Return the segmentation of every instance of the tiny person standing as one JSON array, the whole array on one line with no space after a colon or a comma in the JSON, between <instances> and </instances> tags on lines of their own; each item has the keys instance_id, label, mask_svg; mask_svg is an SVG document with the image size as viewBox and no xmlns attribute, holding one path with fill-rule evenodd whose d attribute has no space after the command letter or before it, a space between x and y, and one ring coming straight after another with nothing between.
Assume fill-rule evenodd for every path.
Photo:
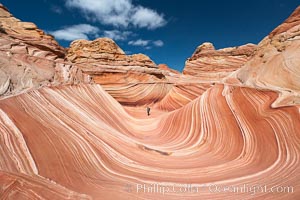
<instances>
[{"instance_id":1,"label":"tiny person standing","mask_svg":"<svg viewBox=\"0 0 300 200\"><path fill-rule=\"evenodd\" d=\"M150 113L150 107L147 106L147 114L149 117Z\"/></svg>"}]
</instances>

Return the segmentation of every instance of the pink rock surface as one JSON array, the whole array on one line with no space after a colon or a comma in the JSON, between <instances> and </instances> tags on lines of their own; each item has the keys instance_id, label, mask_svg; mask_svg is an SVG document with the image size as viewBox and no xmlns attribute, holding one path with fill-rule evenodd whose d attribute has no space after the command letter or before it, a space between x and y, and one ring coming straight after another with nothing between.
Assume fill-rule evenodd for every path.
<instances>
[{"instance_id":1,"label":"pink rock surface","mask_svg":"<svg viewBox=\"0 0 300 200\"><path fill-rule=\"evenodd\" d=\"M0 96L2 97L14 95L44 86L50 85L67 84L79 83L85 81L85 75L75 66L70 63L64 61L65 51L53 38L52 36L46 34L35 26L33 23L22 22L11 15L6 8L0 4L0 20L1 24L0 39Z\"/></svg>"},{"instance_id":2,"label":"pink rock surface","mask_svg":"<svg viewBox=\"0 0 300 200\"><path fill-rule=\"evenodd\" d=\"M141 82L142 81L148 81L151 79L162 79L165 77L161 70L157 69L156 65L148 56L141 54L130 55L126 55L122 49L111 39L107 38L99 38L93 41L81 40L77 40L72 42L67 54L67 59L71 62L78 65L83 72L90 75L96 82L102 84L114 82L115 83L125 83L123 82L131 83L135 81ZM113 77L110 79L107 77Z\"/></svg>"},{"instance_id":3,"label":"pink rock surface","mask_svg":"<svg viewBox=\"0 0 300 200\"><path fill-rule=\"evenodd\" d=\"M243 67L225 79L226 83L241 85L249 87L272 90L280 93L279 97L271 106L276 107L291 105L300 105L300 35L300 7L298 7L286 21L275 29L270 35L266 37L260 42L254 55Z\"/></svg>"},{"instance_id":4,"label":"pink rock surface","mask_svg":"<svg viewBox=\"0 0 300 200\"><path fill-rule=\"evenodd\" d=\"M186 62L183 72L183 74L195 76L202 80L207 80L211 81L218 82L223 78L230 74L231 72L235 71L241 67L244 63L250 59L252 55L256 48L256 45L250 44L245 45L238 47L227 48L218 50L215 49L212 43L206 42L201 45L197 48L192 56Z\"/></svg>"},{"instance_id":5,"label":"pink rock surface","mask_svg":"<svg viewBox=\"0 0 300 200\"><path fill-rule=\"evenodd\" d=\"M260 91L253 89L219 85L214 86L192 102L173 112L159 112L152 110L154 114L147 118L145 108L138 109L129 107L125 109L98 85L80 85L41 89L0 101L0 120L1 134L0 141L1 159L0 165L1 171L17 174L26 174L30 182L35 181L35 177L55 181L51 183L36 183L38 188L30 184L22 192L15 187L6 190L3 185L1 195L31 193L33 186L37 194L44 198L50 195L55 199L63 199L59 194L68 194L65 188L74 192L70 194L93 199L176 199L180 198L191 199L242 199L252 197L249 193L213 193L202 187L200 192L173 193L147 192L137 191L137 184L145 184L149 186L156 183L173 185L190 184L200 185L205 184L232 185L236 186L266 184L269 188L281 184L295 187L294 193L259 193L253 196L257 199L298 199L300 194L295 188L299 187L300 165L296 164L300 152L298 131L300 127L299 108L295 107L273 109L269 106L277 97L277 93ZM53 185L52 193L44 189L44 184ZM14 177L17 181L22 181L22 177ZM133 190L127 190L130 184Z\"/></svg>"},{"instance_id":6,"label":"pink rock surface","mask_svg":"<svg viewBox=\"0 0 300 200\"><path fill-rule=\"evenodd\" d=\"M168 65L164 64L160 64L159 63L158 68L162 70L168 71L175 74L180 74L180 72L176 70L170 68Z\"/></svg>"},{"instance_id":7,"label":"pink rock surface","mask_svg":"<svg viewBox=\"0 0 300 200\"><path fill-rule=\"evenodd\" d=\"M140 66L150 68L157 68L154 62L147 56L143 54L135 54L130 56L126 55L122 49L111 39L107 38L99 38L93 41L79 40L73 41L71 44L67 54L67 59L74 63L89 63L90 65L96 62L100 64L106 65L123 66Z\"/></svg>"},{"instance_id":8,"label":"pink rock surface","mask_svg":"<svg viewBox=\"0 0 300 200\"><path fill-rule=\"evenodd\" d=\"M185 70L186 75L179 74L163 65L156 66L146 55L127 56L111 39L98 39L94 41L74 41L67 53L49 36L40 31L31 23L19 23L4 7L0 6L1 27L5 27L0 34L0 95L13 95L0 100L0 199L18 200L29 199L178 199L285 199L298 200L300 196L300 167L299 163L300 145L300 104L297 98L299 94L299 8L280 26L268 36L256 47L252 45L215 50L212 44L206 43L198 48L188 62ZM151 107L150 117L146 112L146 105ZM240 192L231 192L235 188Z\"/></svg>"},{"instance_id":9,"label":"pink rock surface","mask_svg":"<svg viewBox=\"0 0 300 200\"><path fill-rule=\"evenodd\" d=\"M67 54L67 59L80 68L84 74L88 74L94 82L102 85L105 90L117 100L124 105L145 105L150 103L148 102L157 102L164 98L171 88L174 83L173 79L179 78L180 73L167 67L164 65L157 66L148 56L142 54L126 55L122 49L112 40L108 38L99 38L93 41L79 40L72 42Z\"/></svg>"}]
</instances>

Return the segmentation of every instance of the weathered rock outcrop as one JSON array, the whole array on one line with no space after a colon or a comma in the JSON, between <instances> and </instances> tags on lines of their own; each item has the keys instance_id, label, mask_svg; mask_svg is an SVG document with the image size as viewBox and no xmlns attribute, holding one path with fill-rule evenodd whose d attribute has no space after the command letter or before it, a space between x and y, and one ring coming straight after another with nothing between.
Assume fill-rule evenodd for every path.
<instances>
[{"instance_id":1,"label":"weathered rock outcrop","mask_svg":"<svg viewBox=\"0 0 300 200\"><path fill-rule=\"evenodd\" d=\"M47 51L45 52L51 53L57 57L63 58L65 54L65 50L54 40L53 36L46 34L42 30L38 29L34 23L28 22L23 22L16 18L0 3L0 26L1 28L0 33L8 35L11 38L16 40L14 41L22 42L24 46L17 47L19 46L14 46L14 50L17 53L23 53L26 51L24 45L29 45L28 50L31 53L37 49ZM0 45L9 45L5 43Z\"/></svg>"},{"instance_id":2,"label":"weathered rock outcrop","mask_svg":"<svg viewBox=\"0 0 300 200\"><path fill-rule=\"evenodd\" d=\"M83 81L85 77L78 68L64 61L65 54L65 50L54 40L52 36L46 34L41 30L36 27L33 23L23 22L13 17L4 6L0 4L0 87L0 96L14 95L25 91L47 85L78 83Z\"/></svg>"},{"instance_id":3,"label":"weathered rock outcrop","mask_svg":"<svg viewBox=\"0 0 300 200\"><path fill-rule=\"evenodd\" d=\"M180 72L169 67L168 65L164 64L159 64L158 67L159 69L167 71L172 73L175 74L179 75L180 73Z\"/></svg>"},{"instance_id":4,"label":"weathered rock outcrop","mask_svg":"<svg viewBox=\"0 0 300 200\"><path fill-rule=\"evenodd\" d=\"M71 84L95 82L105 85L108 91L113 90L116 95L119 87L121 88L128 84L140 83L144 82L148 84L154 83L165 84L168 80L166 76L175 76L168 70L162 70L147 56L142 54L126 55L122 49L112 40L107 38L100 38L93 41L79 40L72 42L71 47L66 50L57 43L51 35L46 34L41 30L37 28L35 24L21 21L13 17L4 6L0 5L0 37L0 97L18 94L28 90L48 86L64 84ZM124 90L120 89L119 100L130 98L133 102L137 100L120 93ZM161 95L165 95L168 90L160 94L158 100L162 98ZM141 98L142 102L149 100ZM141 89L146 91L146 88ZM130 100L123 100L126 102Z\"/></svg>"},{"instance_id":5,"label":"weathered rock outcrop","mask_svg":"<svg viewBox=\"0 0 300 200\"><path fill-rule=\"evenodd\" d=\"M164 98L166 94L170 91L174 82L173 79L179 77L179 73L174 70L172 71L168 68L160 68L147 56L142 54L126 55L122 49L111 39L107 38L99 38L93 41L79 40L72 42L68 51L66 58L81 69L83 73L88 74L95 83L101 84L104 89L117 100L124 105L144 105L150 102L157 102Z\"/></svg>"},{"instance_id":6,"label":"weathered rock outcrop","mask_svg":"<svg viewBox=\"0 0 300 200\"><path fill-rule=\"evenodd\" d=\"M142 54L135 54L130 56L126 55L122 49L110 38L99 38L93 41L81 40L77 40L72 42L69 49L68 48L67 59L72 62L80 64L81 63L86 63L93 64L96 62L103 65L122 66L122 67L127 66L138 66L150 68L157 68L156 64L147 56Z\"/></svg>"},{"instance_id":7,"label":"weathered rock outcrop","mask_svg":"<svg viewBox=\"0 0 300 200\"><path fill-rule=\"evenodd\" d=\"M225 83L241 85L256 88L278 91L281 96L271 105L275 107L289 105L300 105L300 5L287 20L283 24L279 26L260 42L254 55L242 68L235 72L229 77L225 79Z\"/></svg>"},{"instance_id":8,"label":"weathered rock outcrop","mask_svg":"<svg viewBox=\"0 0 300 200\"><path fill-rule=\"evenodd\" d=\"M66 57L69 61L79 66L81 70L85 73L90 75L96 83L104 84L119 83L132 83L149 82L166 81L165 72L159 69L155 63L147 56L142 54L126 55L122 49L111 39L107 38L99 38L93 41L81 40L77 40L71 43L71 44Z\"/></svg>"},{"instance_id":9,"label":"weathered rock outcrop","mask_svg":"<svg viewBox=\"0 0 300 200\"><path fill-rule=\"evenodd\" d=\"M299 42L300 6L289 19L261 42L253 56L244 66L222 80L216 78L221 72L211 66L215 71L203 81L204 71L199 76L183 75L178 74L164 66L151 66L151 60L144 56L127 56L115 43L108 39L99 39L93 42L78 41L78 48L70 48L66 59L61 58L59 47L51 47L41 39L41 46L13 37L3 29L1 35L0 93L17 93L12 85L22 89L22 84L34 88L39 84L52 86L41 88L0 100L0 199L15 200L31 199L76 200L109 199L188 199L192 200L205 199L245 199L300 200L300 133L300 106L287 103L296 98L290 95L282 105L292 105L275 109L271 106L278 97L278 93L270 90L281 92L290 90L294 94L299 94ZM213 45L206 43L197 49L190 62L205 58L217 64L217 60L230 64L228 60L244 60L248 47L233 49L214 50ZM97 84L79 84L65 85L66 82L75 83L74 79L81 70L96 80L103 81L103 85ZM153 70L163 74L163 79L151 74ZM152 107L148 117L144 104ZM11 17L2 7L1 15ZM118 102L123 102L134 106L123 106ZM77 68L77 73L70 72ZM117 73L120 80L115 80Z\"/></svg>"},{"instance_id":10,"label":"weathered rock outcrop","mask_svg":"<svg viewBox=\"0 0 300 200\"><path fill-rule=\"evenodd\" d=\"M35 24L27 22L22 22L11 15L6 8L0 5L0 37L0 95L2 98L45 86L51 86L63 84L71 84L96 82L102 84L106 90L121 102L129 104L139 102L143 104L154 98L158 101L163 98L170 89L169 80L178 75L169 69L159 69L157 65L147 56L142 54L126 55L122 49L112 40L108 38L100 38L93 41L79 40L72 42L70 48L65 49L58 44L52 36L45 33L41 30L37 28ZM135 88L137 83L146 83L146 85L139 85L140 95L133 98L124 93L124 88ZM158 93L153 88L162 87L167 88ZM151 89L146 89L152 84L157 84ZM141 92L148 90L148 93Z\"/></svg>"},{"instance_id":11,"label":"weathered rock outcrop","mask_svg":"<svg viewBox=\"0 0 300 200\"><path fill-rule=\"evenodd\" d=\"M198 77L202 80L217 82L228 75L232 72L240 68L244 63L250 59L252 55L256 48L256 45L251 44L247 44L242 46L237 47L227 48L216 50L215 49L212 43L206 42L201 45L197 48L192 56L187 61L184 69L182 74L189 75Z\"/></svg>"}]
</instances>

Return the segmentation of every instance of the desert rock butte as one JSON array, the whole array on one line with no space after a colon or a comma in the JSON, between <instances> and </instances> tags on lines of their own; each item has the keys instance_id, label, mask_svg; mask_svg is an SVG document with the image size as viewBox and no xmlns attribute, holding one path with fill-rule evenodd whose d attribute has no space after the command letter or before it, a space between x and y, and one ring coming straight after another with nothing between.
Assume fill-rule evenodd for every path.
<instances>
[{"instance_id":1,"label":"desert rock butte","mask_svg":"<svg viewBox=\"0 0 300 200\"><path fill-rule=\"evenodd\" d=\"M46 34L32 23L22 22L11 15L6 7L0 5L0 199L20 200L27 199L127 199L283 199L296 200L300 198L300 7L298 7L287 20L268 35L257 45L252 44L216 50L212 44L207 42L199 46L188 60L182 74L162 64L158 65L144 54L128 55L110 38L100 38L93 41L75 40L67 49L60 46L51 35ZM267 191L263 192L256 185L266 186ZM146 113L146 106L151 107L150 117ZM233 192L233 188L240 188L238 192Z\"/></svg>"}]
</instances>

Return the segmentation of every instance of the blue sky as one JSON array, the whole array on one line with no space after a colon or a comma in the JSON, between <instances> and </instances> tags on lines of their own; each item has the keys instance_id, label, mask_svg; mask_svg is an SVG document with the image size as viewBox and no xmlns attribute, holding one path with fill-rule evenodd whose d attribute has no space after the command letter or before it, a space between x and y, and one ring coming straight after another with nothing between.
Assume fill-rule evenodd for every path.
<instances>
[{"instance_id":1,"label":"blue sky","mask_svg":"<svg viewBox=\"0 0 300 200\"><path fill-rule=\"evenodd\" d=\"M164 63L177 70L182 70L186 59L191 56L196 47L206 41L212 42L217 49L232 46L242 45L248 43L257 43L277 26L285 20L299 4L299 0L256 0L248 1L234 0L230 1L220 0L186 0L182 1L170 0L52 0L31 0L23 1L1 0L0 2L6 6L14 16L24 21L34 22L40 28L49 33L53 34L62 46L68 47L71 40L83 38L92 40L102 36L112 37L123 50L129 54L138 53L144 53L151 57L157 64Z\"/></svg>"}]
</instances>

